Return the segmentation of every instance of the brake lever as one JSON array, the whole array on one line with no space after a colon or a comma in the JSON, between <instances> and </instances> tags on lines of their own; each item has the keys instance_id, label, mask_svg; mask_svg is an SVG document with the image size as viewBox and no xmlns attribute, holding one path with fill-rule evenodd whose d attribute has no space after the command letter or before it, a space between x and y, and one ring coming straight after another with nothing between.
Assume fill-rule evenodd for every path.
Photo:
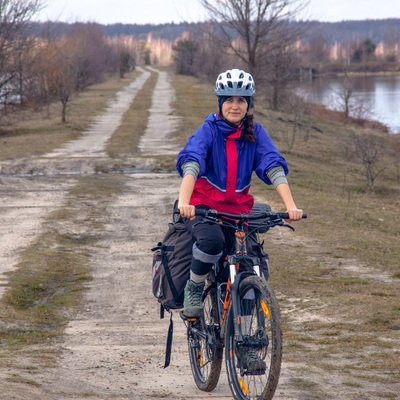
<instances>
[{"instance_id":1,"label":"brake lever","mask_svg":"<svg viewBox=\"0 0 400 400\"><path fill-rule=\"evenodd\" d=\"M295 228L289 224L284 222L282 222L281 226L284 227L286 227L292 230L293 231L295 231Z\"/></svg>"},{"instance_id":2,"label":"brake lever","mask_svg":"<svg viewBox=\"0 0 400 400\"><path fill-rule=\"evenodd\" d=\"M286 227L284 228L288 228L291 229L294 233L295 230L292 225L290 225L285 223L284 222L282 226Z\"/></svg>"},{"instance_id":3,"label":"brake lever","mask_svg":"<svg viewBox=\"0 0 400 400\"><path fill-rule=\"evenodd\" d=\"M196 226L196 225L205 223L209 222L218 223L219 219L217 217L213 217L208 215L204 216L201 217L197 219L199 220L192 226Z\"/></svg>"},{"instance_id":4,"label":"brake lever","mask_svg":"<svg viewBox=\"0 0 400 400\"><path fill-rule=\"evenodd\" d=\"M277 226L286 227L292 230L293 231L295 231L295 228L289 224L285 222L283 221L285 220L278 218L280 219L276 219L271 223L271 227Z\"/></svg>"}]
</instances>

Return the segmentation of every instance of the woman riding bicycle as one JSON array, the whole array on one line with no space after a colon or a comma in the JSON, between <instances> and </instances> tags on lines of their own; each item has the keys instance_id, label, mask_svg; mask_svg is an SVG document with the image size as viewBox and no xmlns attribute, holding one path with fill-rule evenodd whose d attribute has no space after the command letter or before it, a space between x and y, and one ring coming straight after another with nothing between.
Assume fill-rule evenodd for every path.
<instances>
[{"instance_id":1,"label":"woman riding bicycle","mask_svg":"<svg viewBox=\"0 0 400 400\"><path fill-rule=\"evenodd\" d=\"M189 280L186 285L184 293L184 315L188 317L197 317L203 312L202 295L206 278L214 263L218 261L224 252L230 250L234 243L234 230L209 223L199 223L195 216L195 208L207 208L234 213L250 213L254 200L249 191L253 171L268 185L273 185L283 202L292 222L302 219L303 210L297 208L292 196L286 177L288 170L287 164L262 125L254 121L253 115L248 113L255 93L255 83L250 74L238 69L232 69L220 74L217 78L214 91L218 98L219 112L207 116L206 120L188 140L185 146L178 156L176 167L179 173L183 177L179 192L178 207L187 227L192 233L194 238L193 253Z\"/></svg>"}]
</instances>

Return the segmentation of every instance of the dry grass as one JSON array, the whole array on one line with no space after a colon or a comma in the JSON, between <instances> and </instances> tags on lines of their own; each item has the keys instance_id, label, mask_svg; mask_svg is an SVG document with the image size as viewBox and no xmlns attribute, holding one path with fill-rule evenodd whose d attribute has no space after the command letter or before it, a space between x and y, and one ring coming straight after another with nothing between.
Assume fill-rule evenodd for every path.
<instances>
[{"instance_id":1,"label":"dry grass","mask_svg":"<svg viewBox=\"0 0 400 400\"><path fill-rule=\"evenodd\" d=\"M400 381L400 345L399 341L400 319L400 252L398 241L400 234L399 196L400 186L393 163L388 162L386 173L377 183L376 192L369 192L361 175L362 165L345 158L345 149L352 148L352 136L372 133L388 144L392 138L378 128L365 127L343 120L338 114L319 110L314 113L308 140L304 141L305 133L299 130L293 149L288 154L283 133L294 131L290 115L271 110L261 101L257 101L256 117L267 129L287 159L290 167L289 179L297 204L309 214L308 220L296 224L296 233L277 228L265 235L266 247L271 257L272 267L271 282L280 300L284 326L285 360L306 368L310 377L306 379L295 378L295 385L303 389L309 399L325 398L323 382L319 382L319 371L332 376L344 389L354 394L363 387L364 397L353 396L348 398L381 398L394 399L397 395L390 387ZM62 126L56 121L31 122L31 129L24 123L19 124L13 133L1 136L0 160L42 153L77 135L90 121L90 117L101 111L107 100L122 82L116 82L89 91L76 100L83 102L76 108L85 110L84 114L70 119L70 125ZM175 114L183 119L175 134L182 145L202 122L208 113L217 111L217 104L211 88L190 77L173 76L172 81L176 91ZM127 113L109 148L110 155L117 158L129 153L135 154L135 147L147 118L146 106L150 101L150 92L143 91ZM258 200L268 202L281 211L282 206L274 190L267 187L255 177L252 192ZM69 246L77 240L93 240L89 236L76 237L55 236L58 245ZM95 197L97 191L106 190L106 184L101 188L77 188ZM53 215L55 219L71 217L76 212L66 207L63 215ZM382 383L387 389L376 394L370 382ZM166 158L165 165L172 169L174 160ZM95 224L96 217L92 215L87 220ZM36 138L45 138L43 146ZM156 84L152 75L149 85Z\"/></svg>"},{"instance_id":2,"label":"dry grass","mask_svg":"<svg viewBox=\"0 0 400 400\"><path fill-rule=\"evenodd\" d=\"M158 75L152 71L150 77L146 82L142 89L138 93L130 106L128 111L124 114L123 119L121 124L109 141L107 147L107 152L110 157L114 158L123 157L137 153L137 147L142 136L146 128L149 116L149 110L152 104L152 97L154 88L157 82Z\"/></svg>"},{"instance_id":3,"label":"dry grass","mask_svg":"<svg viewBox=\"0 0 400 400\"><path fill-rule=\"evenodd\" d=\"M27 111L13 116L14 124L5 126L0 129L0 160L24 158L34 155L41 155L59 147L63 144L78 137L83 131L89 127L95 117L103 112L109 100L114 97L116 92L121 89L137 76L138 72L133 71L123 79L113 77L100 84L92 86L71 100L67 113L67 123L61 123L61 109L59 104L53 104L47 112L35 111Z\"/></svg>"},{"instance_id":4,"label":"dry grass","mask_svg":"<svg viewBox=\"0 0 400 400\"><path fill-rule=\"evenodd\" d=\"M196 78L178 75L173 75L172 80L172 84L176 91L176 99L172 106L175 109L174 114L182 118L180 125L176 132L179 143L183 145L189 136L191 136L198 127L204 120L209 113L218 111L218 107L212 87L199 83Z\"/></svg>"}]
</instances>

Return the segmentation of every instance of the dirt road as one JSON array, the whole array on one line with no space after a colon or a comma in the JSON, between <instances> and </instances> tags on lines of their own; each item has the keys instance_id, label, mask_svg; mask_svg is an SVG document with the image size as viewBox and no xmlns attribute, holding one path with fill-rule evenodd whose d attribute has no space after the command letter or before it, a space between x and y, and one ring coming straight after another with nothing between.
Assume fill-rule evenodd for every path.
<instances>
[{"instance_id":1,"label":"dirt road","mask_svg":"<svg viewBox=\"0 0 400 400\"><path fill-rule=\"evenodd\" d=\"M166 139L177 120L168 118L173 91L164 72L160 72L157 90L164 96L155 96L148 129L139 144L143 156L134 159L137 170L119 176L123 185L123 193L107 203L107 220L91 260L94 279L89 285L84 308L68 326L63 340L55 350L59 355L55 366L39 366L32 350L32 357L16 358L15 369L5 369L0 366L0 399L54 400L79 399L182 399L231 399L224 371L215 391L209 394L197 390L193 382L186 350L185 331L177 313L174 317L175 325L172 361L169 368L163 369L164 356L168 319L160 320L158 306L151 293L151 247L160 239L171 216L171 206L177 195L179 180L177 174L144 173L139 171L151 168L150 154L170 154L177 151L172 141ZM148 77L148 72L143 71L137 80L119 94L109 108L80 139L41 158L0 163L0 237L0 272L3 274L16 266L19 253L46 229L42 222L48 213L61 208L74 187L83 176L94 176L96 164L100 160L104 166L108 161L104 148L129 104ZM310 399L304 390L290 384L296 376L299 380L305 373L314 374L316 381L326 383L326 393L320 399L348 399L345 393L335 392L335 376L319 371L305 371L304 366L297 363L284 363L282 375L275 399L291 400ZM0 274L2 286L7 284L6 276ZM92 206L96 208L96 199L92 199ZM163 129L157 129L161 122Z\"/></svg>"},{"instance_id":2,"label":"dirt road","mask_svg":"<svg viewBox=\"0 0 400 400\"><path fill-rule=\"evenodd\" d=\"M170 219L171 205L177 194L179 179L176 174L137 173L124 174L124 193L108 205L108 223L92 261L94 279L89 288L84 311L68 325L63 342L55 351L61 353L56 367L39 367L34 356L15 360L16 370L0 368L0 399L108 399L211 398L195 389L190 374L183 325L175 314L174 352L171 366L164 371L163 367L166 334L169 320L160 320L158 306L151 293L151 248L160 238L160 232ZM3 274L15 268L19 253L44 231L43 221L48 213L61 208L70 191L82 177L94 174L97 163L108 164L104 148L133 98L149 76L149 72L143 71L139 78L118 94L105 113L94 121L93 126L79 139L42 157L0 163L0 216L2 223L0 227L0 267L2 290L7 286L7 277ZM149 126L139 144L142 156L154 154L170 154L177 151L165 138L173 128L176 120L169 116L173 90L164 72L160 72L150 115ZM231 397L224 379L214 395L221 399ZM137 170L148 169L150 160L134 159Z\"/></svg>"}]
</instances>

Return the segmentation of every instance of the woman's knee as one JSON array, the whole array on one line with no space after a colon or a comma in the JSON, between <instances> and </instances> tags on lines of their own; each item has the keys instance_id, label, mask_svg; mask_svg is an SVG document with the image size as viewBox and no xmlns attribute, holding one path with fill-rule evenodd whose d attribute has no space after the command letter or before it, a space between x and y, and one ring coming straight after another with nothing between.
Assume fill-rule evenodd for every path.
<instances>
[{"instance_id":1,"label":"woman's knee","mask_svg":"<svg viewBox=\"0 0 400 400\"><path fill-rule=\"evenodd\" d=\"M198 249L205 253L212 255L220 254L223 250L224 246L224 241L223 237L213 236L215 237L206 237L198 238L196 241L196 245Z\"/></svg>"}]
</instances>

